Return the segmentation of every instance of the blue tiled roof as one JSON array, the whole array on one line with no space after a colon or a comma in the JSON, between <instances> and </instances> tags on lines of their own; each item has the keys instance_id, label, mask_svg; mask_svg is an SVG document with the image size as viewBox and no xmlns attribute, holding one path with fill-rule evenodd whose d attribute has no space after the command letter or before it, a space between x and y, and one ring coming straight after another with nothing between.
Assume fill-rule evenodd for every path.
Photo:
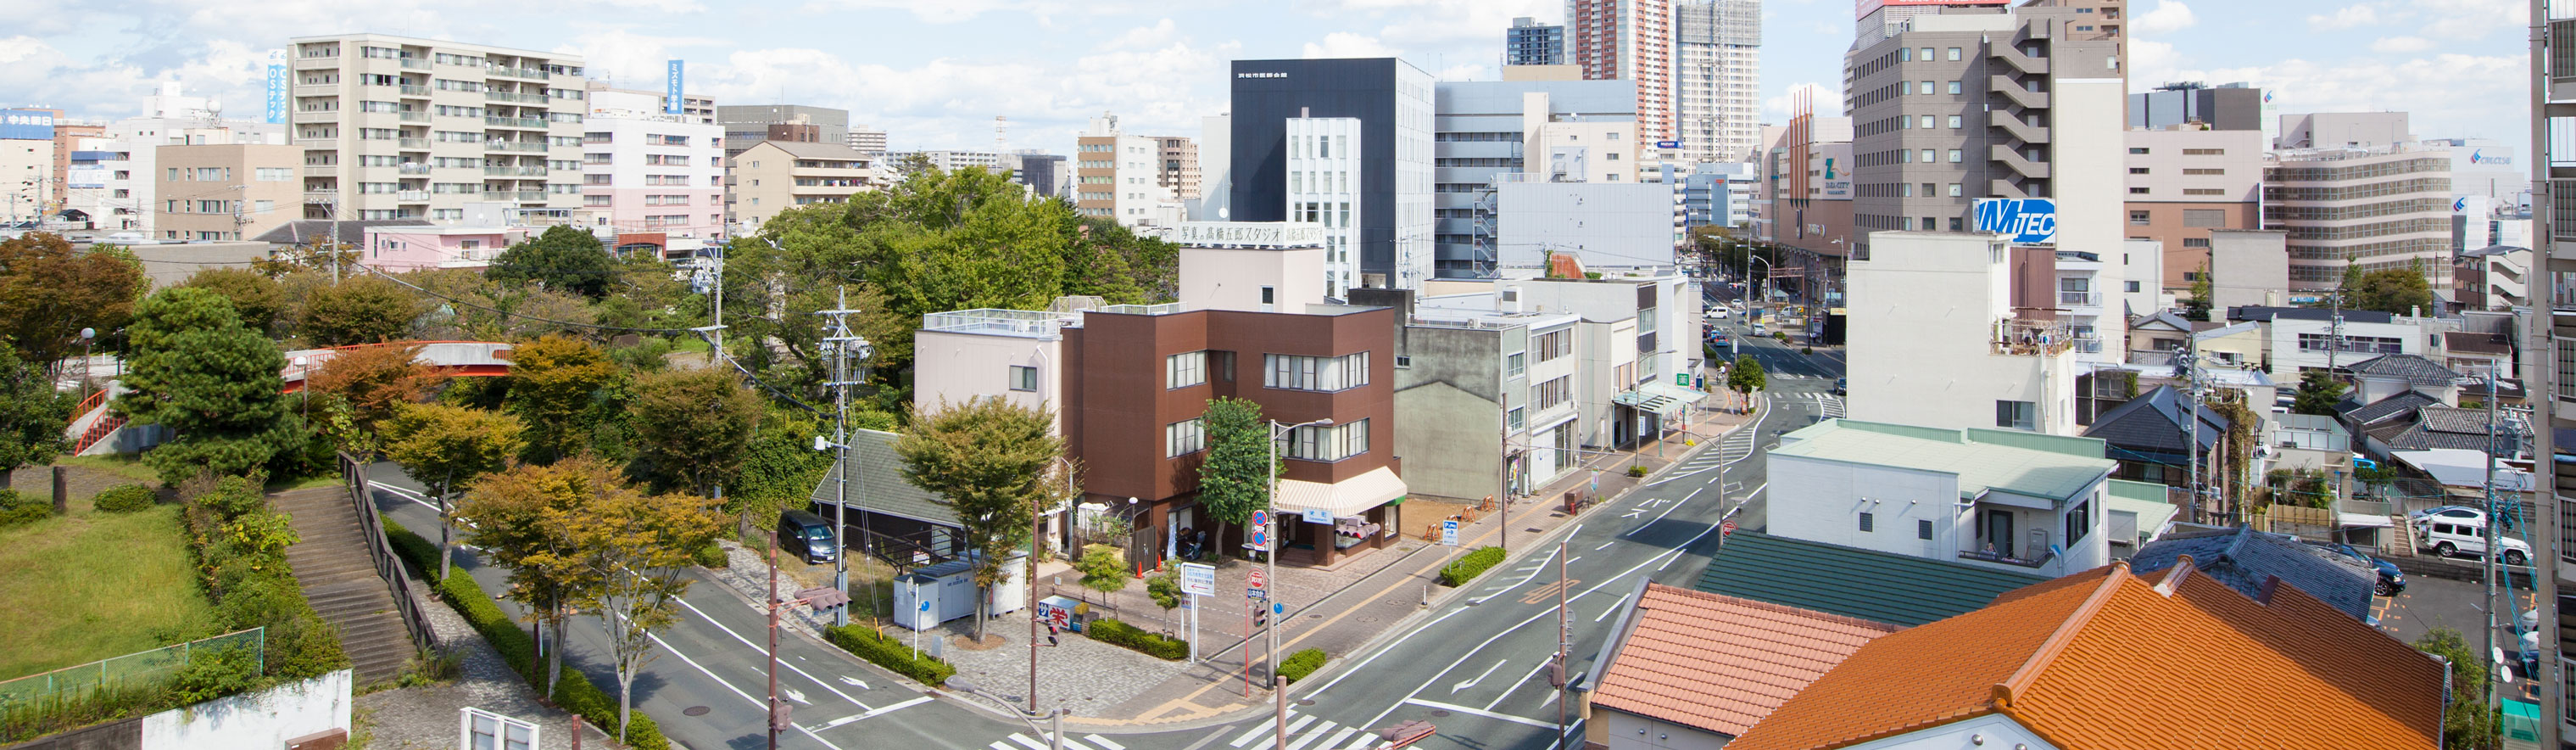
<instances>
[{"instance_id":1,"label":"blue tiled roof","mask_svg":"<svg viewBox=\"0 0 2576 750\"><path fill-rule=\"evenodd\" d=\"M2143 574L2173 567L2181 556L2190 555L2195 569L2257 600L2264 599L2267 581L2273 577L2358 619L2368 619L2377 572L2353 560L2301 543L2291 536L2260 532L2242 526L2229 530L2168 535L2139 549L2129 560L2133 570Z\"/></svg>"}]
</instances>

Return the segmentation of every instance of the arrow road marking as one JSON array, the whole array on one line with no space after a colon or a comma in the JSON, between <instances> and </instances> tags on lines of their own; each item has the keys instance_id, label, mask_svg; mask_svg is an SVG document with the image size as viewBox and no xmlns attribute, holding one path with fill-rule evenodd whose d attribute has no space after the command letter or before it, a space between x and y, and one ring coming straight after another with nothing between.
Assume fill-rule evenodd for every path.
<instances>
[{"instance_id":1,"label":"arrow road marking","mask_svg":"<svg viewBox=\"0 0 2576 750\"><path fill-rule=\"evenodd\" d=\"M1501 667L1507 660L1497 662L1477 677L1454 685L1452 691L1453 695L1465 689L1475 686L1483 679Z\"/></svg>"},{"instance_id":2,"label":"arrow road marking","mask_svg":"<svg viewBox=\"0 0 2576 750\"><path fill-rule=\"evenodd\" d=\"M852 685L864 690L873 689L865 682L858 679L846 676L841 676L838 679L845 684Z\"/></svg>"}]
</instances>

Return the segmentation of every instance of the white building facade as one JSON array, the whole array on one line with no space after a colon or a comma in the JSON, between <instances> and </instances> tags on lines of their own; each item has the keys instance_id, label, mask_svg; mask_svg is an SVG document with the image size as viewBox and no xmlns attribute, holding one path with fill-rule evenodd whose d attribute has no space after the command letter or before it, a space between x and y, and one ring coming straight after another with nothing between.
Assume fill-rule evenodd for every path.
<instances>
[{"instance_id":1,"label":"white building facade","mask_svg":"<svg viewBox=\"0 0 2576 750\"><path fill-rule=\"evenodd\" d=\"M1360 157L1364 136L1362 121L1356 118L1291 118L1286 122L1287 156L1287 214L1289 221L1324 226L1326 296L1340 298L1360 282L1357 254L1361 239L1359 226L1365 206L1360 196L1365 176L1365 163Z\"/></svg>"},{"instance_id":2,"label":"white building facade","mask_svg":"<svg viewBox=\"0 0 2576 750\"><path fill-rule=\"evenodd\" d=\"M2010 263L2015 253L2055 255L2050 251L2015 248L1993 234L1891 231L1874 234L1871 255L1848 262L1848 414L1855 419L1939 428L2004 427L2060 435L2076 435L2074 384L2077 342L2067 322L2015 308Z\"/></svg>"},{"instance_id":3,"label":"white building facade","mask_svg":"<svg viewBox=\"0 0 2576 750\"><path fill-rule=\"evenodd\" d=\"M615 235L661 233L667 238L663 253L682 256L723 235L724 149L723 126L659 112L659 98L604 90L592 92L583 141L582 200L593 230L616 247Z\"/></svg>"},{"instance_id":4,"label":"white building facade","mask_svg":"<svg viewBox=\"0 0 2576 750\"><path fill-rule=\"evenodd\" d=\"M1675 34L1674 61L1676 128L1681 147L1679 160L1694 163L1740 163L1748 161L1759 146L1762 103L1760 91L1761 0L1681 0L1673 5Z\"/></svg>"}]
</instances>

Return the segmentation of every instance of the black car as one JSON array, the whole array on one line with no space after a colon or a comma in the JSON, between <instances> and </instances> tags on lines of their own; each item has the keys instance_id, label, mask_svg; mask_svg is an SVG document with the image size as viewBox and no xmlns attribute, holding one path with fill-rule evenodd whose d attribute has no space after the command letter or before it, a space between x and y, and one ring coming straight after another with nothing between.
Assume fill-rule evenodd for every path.
<instances>
[{"instance_id":1,"label":"black car","mask_svg":"<svg viewBox=\"0 0 2576 750\"><path fill-rule=\"evenodd\" d=\"M2406 586L2404 575L2393 563L2372 557L2347 544L2337 543L2315 543L2315 545L2328 551L2360 561L2377 571L2377 580L2374 585L2374 594L2380 596L2393 596L2403 592Z\"/></svg>"}]
</instances>

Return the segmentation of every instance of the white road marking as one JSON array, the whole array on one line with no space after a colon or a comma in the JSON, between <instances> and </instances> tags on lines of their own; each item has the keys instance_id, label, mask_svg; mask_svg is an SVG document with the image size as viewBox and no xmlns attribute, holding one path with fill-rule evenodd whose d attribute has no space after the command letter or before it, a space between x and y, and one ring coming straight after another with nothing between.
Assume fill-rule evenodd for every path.
<instances>
[{"instance_id":1,"label":"white road marking","mask_svg":"<svg viewBox=\"0 0 2576 750\"><path fill-rule=\"evenodd\" d=\"M1331 750L1339 746L1350 736L1358 731L1358 727L1344 727L1339 732L1324 742L1316 746L1317 750Z\"/></svg>"},{"instance_id":2,"label":"white road marking","mask_svg":"<svg viewBox=\"0 0 2576 750\"><path fill-rule=\"evenodd\" d=\"M1514 682L1500 695L1486 705L1484 710L1490 710L1508 697L1520 687L1528 683L1537 673L1553 664L1553 659L1542 660L1519 680Z\"/></svg>"},{"instance_id":3,"label":"white road marking","mask_svg":"<svg viewBox=\"0 0 2576 750\"><path fill-rule=\"evenodd\" d=\"M746 646L758 650L766 651L764 647L723 625L714 618L691 604L684 598L675 598L681 605L707 622ZM818 678L796 666L782 661L781 665L786 667L791 671L812 681L845 700L864 709L870 709L867 705L833 687L827 682ZM860 687L866 688L865 683L859 683Z\"/></svg>"},{"instance_id":4,"label":"white road marking","mask_svg":"<svg viewBox=\"0 0 2576 750\"><path fill-rule=\"evenodd\" d=\"M1088 734L1082 738L1107 750L1127 750L1125 747L1098 734Z\"/></svg>"},{"instance_id":5,"label":"white road marking","mask_svg":"<svg viewBox=\"0 0 2576 750\"><path fill-rule=\"evenodd\" d=\"M1050 750L1048 744L1029 737L1020 733L1013 733L1007 738L1032 750Z\"/></svg>"},{"instance_id":6,"label":"white road marking","mask_svg":"<svg viewBox=\"0 0 2576 750\"><path fill-rule=\"evenodd\" d=\"M1604 610L1602 614L1593 619L1594 622L1600 622L1611 614L1620 610L1628 602L1629 595L1623 594L1620 599Z\"/></svg>"},{"instance_id":7,"label":"white road marking","mask_svg":"<svg viewBox=\"0 0 2576 750\"><path fill-rule=\"evenodd\" d=\"M1302 750L1306 745L1331 733L1337 726L1334 722L1324 721L1315 729L1308 732L1298 739L1292 742L1287 746L1287 750Z\"/></svg>"},{"instance_id":8,"label":"white road marking","mask_svg":"<svg viewBox=\"0 0 2576 750\"><path fill-rule=\"evenodd\" d=\"M767 700L757 699L728 682L655 635L647 635L662 649L676 656L753 705L768 708ZM803 726L790 724L799 731L832 750L842 750L839 746L828 741Z\"/></svg>"},{"instance_id":9,"label":"white road marking","mask_svg":"<svg viewBox=\"0 0 2576 750\"><path fill-rule=\"evenodd\" d=\"M1477 677L1454 685L1451 692L1453 695L1465 689L1476 686L1484 678L1500 668L1507 660L1498 661Z\"/></svg>"},{"instance_id":10,"label":"white road marking","mask_svg":"<svg viewBox=\"0 0 2576 750\"><path fill-rule=\"evenodd\" d=\"M1285 730L1285 734L1297 734L1302 728L1316 720L1317 717L1310 715L1298 715L1296 719L1290 722Z\"/></svg>"},{"instance_id":11,"label":"white road marking","mask_svg":"<svg viewBox=\"0 0 2576 750\"><path fill-rule=\"evenodd\" d=\"M1269 716L1261 723L1229 743L1230 747L1243 748L1255 740L1270 734L1272 727L1276 725L1279 720L1277 716ZM1290 710L1289 715L1295 715L1295 711Z\"/></svg>"},{"instance_id":12,"label":"white road marking","mask_svg":"<svg viewBox=\"0 0 2576 750\"><path fill-rule=\"evenodd\" d=\"M1556 729L1556 725L1550 722L1546 722L1469 707L1424 700L1408 698L1405 702L1427 707L1517 723L1552 730Z\"/></svg>"}]
</instances>

